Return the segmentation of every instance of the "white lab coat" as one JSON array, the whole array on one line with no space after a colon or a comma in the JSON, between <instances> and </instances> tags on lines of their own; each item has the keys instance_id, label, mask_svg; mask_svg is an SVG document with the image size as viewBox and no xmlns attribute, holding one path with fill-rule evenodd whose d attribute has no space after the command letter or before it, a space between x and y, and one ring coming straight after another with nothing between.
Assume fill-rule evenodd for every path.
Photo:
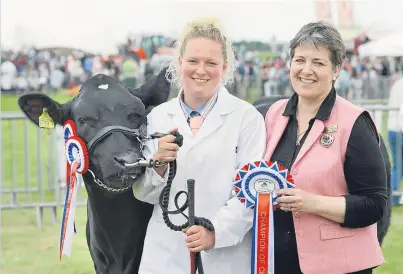
<instances>
[{"instance_id":1,"label":"white lab coat","mask_svg":"<svg viewBox=\"0 0 403 274\"><path fill-rule=\"evenodd\" d=\"M252 161L261 160L265 152L266 134L263 116L253 106L229 94L225 88L221 88L216 104L207 117L197 135L193 137L177 98L171 100L153 109L148 118L148 132L167 132L176 127L184 138L183 146L179 149L177 159L177 173L172 184L169 209L174 209L173 199L176 193L181 190L187 190L186 181L190 178L195 179L195 215L210 219L215 227L216 243L214 249L208 252L201 252L205 273L212 274L243 274L250 273L251 243L251 230L253 218L253 210L245 208L243 204L233 195L233 181L235 170ZM162 212L158 202L160 193L165 184L167 177L162 178L152 169L148 169L133 186L134 196L138 199L155 205L152 217L149 222L139 274L188 274L190 270L189 252L186 246L184 233L170 230L165 224L162 218ZM158 141L150 143L145 150L145 156L148 157L157 151ZM185 224L186 220L182 215L170 215L171 221L177 225ZM183 204L185 197L181 198L178 206Z\"/></svg>"}]
</instances>

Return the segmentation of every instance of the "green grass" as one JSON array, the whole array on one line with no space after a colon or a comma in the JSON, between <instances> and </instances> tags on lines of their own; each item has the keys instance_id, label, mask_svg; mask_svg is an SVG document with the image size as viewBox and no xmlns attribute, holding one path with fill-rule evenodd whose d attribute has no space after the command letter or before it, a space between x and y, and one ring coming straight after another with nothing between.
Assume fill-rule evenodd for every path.
<instances>
[{"instance_id":1,"label":"green grass","mask_svg":"<svg viewBox=\"0 0 403 274\"><path fill-rule=\"evenodd\" d=\"M35 215L33 211L28 209L18 210L3 211L2 218L2 238L1 271L5 274L93 274L94 272L85 237L85 231L86 213L85 208L81 207L77 209L75 221L78 233L74 236L71 251L71 257L63 256L60 262L59 257L60 222L55 225L51 225L49 215L46 215L46 222L43 229L38 229L35 225ZM59 209L59 221L63 210Z\"/></svg>"},{"instance_id":2,"label":"green grass","mask_svg":"<svg viewBox=\"0 0 403 274\"><path fill-rule=\"evenodd\" d=\"M273 52L269 51L260 51L259 54L259 58L261 62L264 62L269 59L271 59L276 55Z\"/></svg>"},{"instance_id":3,"label":"green grass","mask_svg":"<svg viewBox=\"0 0 403 274\"><path fill-rule=\"evenodd\" d=\"M45 274L49 273L68 274L86 274L94 273L85 238L86 211L82 207L77 209L76 218L76 223L78 234L73 237L72 258L65 256L59 262L59 249L60 219L62 208L58 209L58 221L54 226L50 222L50 211L45 209L45 225L43 229L37 229L35 211L31 209L15 210L2 210L2 251L0 255L2 273L9 274ZM31 169L25 170L24 166L24 121L16 121L14 125L15 135L11 134L12 126L10 122L2 120L2 162L5 168L1 168L4 177L3 188L22 187L28 186L33 187L37 185L37 176L41 175L42 192L29 195L19 194L16 201L22 203L27 202L50 201L55 200L55 194L47 189L49 182L53 182L53 177L49 177L47 169L51 170L54 159L51 148L51 139L47 130L38 130L32 123L28 121L27 132L30 136L29 141L30 148L28 153ZM403 232L403 207L393 209L392 222L388 235L385 239L383 249L386 263L377 269L376 273L397 274L403 267L403 245L401 239ZM11 95L2 95L1 100L1 111L19 111L16 97ZM65 102L71 98L60 92L50 96L60 102ZM257 99L259 92L256 88L251 90L247 100L251 102ZM12 202L10 195L2 195L2 204ZM36 147L39 142L41 146L41 157L37 158ZM35 161L40 161L45 168L41 170L36 169ZM386 114L385 116L382 130L382 135L386 137ZM11 170L13 165L17 167L16 171ZM27 174L28 182L24 181Z\"/></svg>"},{"instance_id":4,"label":"green grass","mask_svg":"<svg viewBox=\"0 0 403 274\"><path fill-rule=\"evenodd\" d=\"M18 101L18 96L12 94L8 94L6 95L2 95L1 98L1 106L0 111L20 111L17 101ZM73 97L71 97L65 94L63 90L59 90L59 91L52 93L48 93L49 96L55 100L61 103L63 103L67 101Z\"/></svg>"},{"instance_id":5,"label":"green grass","mask_svg":"<svg viewBox=\"0 0 403 274\"><path fill-rule=\"evenodd\" d=\"M403 233L403 206L393 208L392 219L391 224L387 235L384 240L382 248L385 259L385 264L376 269L375 274L397 274L402 273L403 265L403 243L402 239Z\"/></svg>"},{"instance_id":6,"label":"green grass","mask_svg":"<svg viewBox=\"0 0 403 274\"><path fill-rule=\"evenodd\" d=\"M85 229L86 213L83 207L77 210L76 223L78 232L73 239L71 258L65 256L59 262L59 238L60 228L59 224L53 226L48 222L44 229L40 230L35 227L35 218L33 213L29 210L7 211L3 212L2 229L2 263L1 268L5 274L90 274L94 273L85 238ZM382 248L387 262L376 270L376 274L398 274L403 267L403 247L401 238L403 234L403 207L393 209L392 222L389 232L386 237Z\"/></svg>"}]
</instances>

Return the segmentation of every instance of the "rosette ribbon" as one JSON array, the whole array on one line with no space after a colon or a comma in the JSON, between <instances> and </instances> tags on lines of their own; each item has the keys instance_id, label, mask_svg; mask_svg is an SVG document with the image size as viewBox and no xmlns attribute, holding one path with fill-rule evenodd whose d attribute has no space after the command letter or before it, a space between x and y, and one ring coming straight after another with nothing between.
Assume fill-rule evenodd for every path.
<instances>
[{"instance_id":1,"label":"rosette ribbon","mask_svg":"<svg viewBox=\"0 0 403 274\"><path fill-rule=\"evenodd\" d=\"M69 179L66 191L66 197L64 207L60 240L60 261L63 254L70 256L71 250L72 238L75 232L76 233L74 221L76 203L76 199L78 191L78 186L84 182L81 174L87 172L89 165L89 161L88 152L84 142L77 136L70 136L66 142L65 149L69 170Z\"/></svg>"},{"instance_id":2,"label":"rosette ribbon","mask_svg":"<svg viewBox=\"0 0 403 274\"><path fill-rule=\"evenodd\" d=\"M77 133L76 128L73 121L71 120L69 120L65 122L63 129L64 142L66 143L69 138L73 136L77 136ZM68 187L69 182L70 168L70 164L68 160L66 163L66 187Z\"/></svg>"},{"instance_id":3,"label":"rosette ribbon","mask_svg":"<svg viewBox=\"0 0 403 274\"><path fill-rule=\"evenodd\" d=\"M77 131L74 122L71 120L67 120L64 125L63 130L64 141L65 145L67 141L70 137L74 136L77 136ZM66 161L66 190L68 189L70 181L70 170L71 166L69 162L70 161ZM76 229L75 224L74 222L74 233L76 233Z\"/></svg>"},{"instance_id":4,"label":"rosette ribbon","mask_svg":"<svg viewBox=\"0 0 403 274\"><path fill-rule=\"evenodd\" d=\"M234 180L234 188L237 198L248 208L254 210L254 215L252 231L251 270L251 274L274 274L274 222L273 213L276 208L277 202L276 190L281 189L294 187L294 181L287 169L281 166L276 162L262 161L250 162L237 171Z\"/></svg>"}]
</instances>

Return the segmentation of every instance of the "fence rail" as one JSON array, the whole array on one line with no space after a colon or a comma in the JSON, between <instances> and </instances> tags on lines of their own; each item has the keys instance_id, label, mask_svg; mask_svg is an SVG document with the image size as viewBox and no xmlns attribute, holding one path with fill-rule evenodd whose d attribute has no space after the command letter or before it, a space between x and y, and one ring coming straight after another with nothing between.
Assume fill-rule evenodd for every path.
<instances>
[{"instance_id":1,"label":"fence rail","mask_svg":"<svg viewBox=\"0 0 403 274\"><path fill-rule=\"evenodd\" d=\"M2 155L1 164L0 189L1 201L0 208L10 210L14 209L29 208L35 209L38 227L43 226L43 219L44 209L50 209L52 222L56 222L58 209L63 206L66 193L66 162L64 148L63 130L61 126L57 126L55 130L47 130L39 129L28 120L23 113L17 112L1 113L2 127L3 131L1 143ZM373 118L378 129L383 136L389 150L387 125L388 115L396 114L399 109L391 109L383 104L367 104L363 104ZM81 185L77 198L78 206L86 205L86 189ZM396 153L396 166L402 166L402 153ZM397 151L402 151L402 137L397 138ZM397 169L396 176L399 182L402 177L402 169ZM393 195L400 196L402 191L396 190Z\"/></svg>"},{"instance_id":2,"label":"fence rail","mask_svg":"<svg viewBox=\"0 0 403 274\"><path fill-rule=\"evenodd\" d=\"M36 210L37 222L38 227L43 226L43 217L44 209L50 209L52 223L57 220L58 208L63 206L66 193L66 163L64 149L63 130L61 126L57 126L55 130L45 130L38 128L26 118L24 114L19 112L4 112L1 114L2 134L1 147L2 151L0 185L1 204L0 205L1 209L9 209L32 208ZM86 204L86 193L84 188L80 186L80 190L78 194L77 201L80 206Z\"/></svg>"},{"instance_id":3,"label":"fence rail","mask_svg":"<svg viewBox=\"0 0 403 274\"><path fill-rule=\"evenodd\" d=\"M350 100L387 100L389 97L390 89L396 78L389 76L378 76L370 79L368 78L360 78L352 79L347 83L345 87L336 83L336 89L339 95ZM260 74L252 76L242 76L236 75L236 79L235 84L227 88L239 97L243 99L250 98L251 92L257 89L259 97L264 96L280 95L285 96L292 94L293 90L289 79L285 79L281 81L277 79L269 80L263 80Z\"/></svg>"}]
</instances>

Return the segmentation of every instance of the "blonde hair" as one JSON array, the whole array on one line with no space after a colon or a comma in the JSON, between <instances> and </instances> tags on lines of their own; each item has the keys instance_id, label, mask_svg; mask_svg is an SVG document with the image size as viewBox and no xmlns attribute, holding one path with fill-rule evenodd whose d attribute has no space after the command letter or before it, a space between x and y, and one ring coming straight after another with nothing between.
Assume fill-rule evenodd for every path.
<instances>
[{"instance_id":1,"label":"blonde hair","mask_svg":"<svg viewBox=\"0 0 403 274\"><path fill-rule=\"evenodd\" d=\"M233 82L236 69L236 61L233 47L231 42L225 34L223 28L217 19L209 18L200 18L202 19L193 20L187 23L180 37L173 47L174 57L169 66L166 73L166 77L171 84L176 85L179 90L182 89L182 81L181 72L179 64L179 57L182 57L185 51L188 41L192 39L201 37L210 39L218 42L221 44L223 57L227 67L221 83L224 85Z\"/></svg>"}]
</instances>

